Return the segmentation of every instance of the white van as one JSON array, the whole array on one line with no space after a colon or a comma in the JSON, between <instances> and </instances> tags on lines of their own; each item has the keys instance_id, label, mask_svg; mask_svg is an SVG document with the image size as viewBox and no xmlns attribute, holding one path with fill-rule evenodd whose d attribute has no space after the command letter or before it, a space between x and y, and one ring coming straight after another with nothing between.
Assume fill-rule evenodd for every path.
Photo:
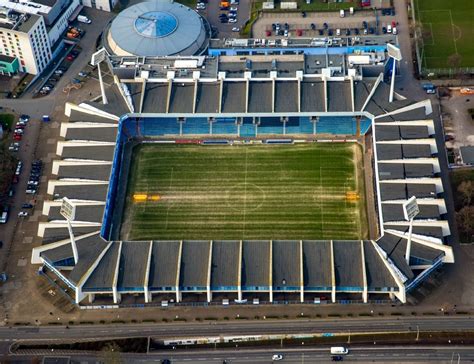
<instances>
[{"instance_id":1,"label":"white van","mask_svg":"<svg viewBox=\"0 0 474 364\"><path fill-rule=\"evenodd\" d=\"M345 12L342 8L340 11L340 17L343 18L345 17Z\"/></svg>"},{"instance_id":2,"label":"white van","mask_svg":"<svg viewBox=\"0 0 474 364\"><path fill-rule=\"evenodd\" d=\"M392 33L392 27L389 23L387 26L387 33Z\"/></svg>"},{"instance_id":3,"label":"white van","mask_svg":"<svg viewBox=\"0 0 474 364\"><path fill-rule=\"evenodd\" d=\"M331 355L345 355L349 353L349 350L347 348L343 347L331 347L330 350Z\"/></svg>"}]
</instances>

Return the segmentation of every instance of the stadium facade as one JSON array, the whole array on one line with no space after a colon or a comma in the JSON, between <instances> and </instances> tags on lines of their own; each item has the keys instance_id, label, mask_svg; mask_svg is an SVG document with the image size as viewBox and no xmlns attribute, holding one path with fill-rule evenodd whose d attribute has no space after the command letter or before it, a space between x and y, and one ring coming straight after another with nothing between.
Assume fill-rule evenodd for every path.
<instances>
[{"instance_id":1,"label":"stadium facade","mask_svg":"<svg viewBox=\"0 0 474 364\"><path fill-rule=\"evenodd\" d=\"M346 54L327 54L321 55L310 54L143 58L127 57L109 57L108 62L114 74L114 85L107 90L108 105L91 102L65 105L69 122L61 124L61 139L57 146L58 159L53 161L53 179L48 182L49 200L45 200L38 233L44 244L33 250L32 263L42 265L44 274L57 276L73 290L75 302L119 303L129 295L140 296L142 302L203 300L208 302L225 299L240 302L258 297L263 301L274 302L283 294L291 295L301 302L312 302L323 295L333 302L350 297L366 302L372 299L388 298L406 302L408 292L442 264L454 262L452 248L447 244L450 234L437 145L430 101L413 102L397 94L395 101L389 102L389 86L384 81L384 66L376 77L363 77L364 67L350 63ZM124 144L136 140L179 142L184 140L261 141L278 138L288 141L356 138L367 132L372 132L375 205L378 222L379 238L372 240L342 241L325 240L301 241L121 241L117 239L114 215L118 209L119 179L124 158ZM402 204L412 196L418 197L420 212L414 221L411 254L405 257L409 224L403 217ZM63 196L71 199L77 206L76 218L72 223L79 259L75 262L66 220L59 213Z\"/></svg>"}]
</instances>

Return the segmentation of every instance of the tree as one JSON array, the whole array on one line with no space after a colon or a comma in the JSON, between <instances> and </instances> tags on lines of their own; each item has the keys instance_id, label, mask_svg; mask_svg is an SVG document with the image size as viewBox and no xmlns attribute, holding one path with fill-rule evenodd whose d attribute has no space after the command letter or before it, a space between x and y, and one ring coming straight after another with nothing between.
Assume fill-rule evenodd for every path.
<instances>
[{"instance_id":1,"label":"tree","mask_svg":"<svg viewBox=\"0 0 474 364\"><path fill-rule=\"evenodd\" d=\"M469 180L465 181L462 181L458 188L457 187L458 192L462 194L462 198L464 206L470 206L474 198L474 185L473 181Z\"/></svg>"},{"instance_id":2,"label":"tree","mask_svg":"<svg viewBox=\"0 0 474 364\"><path fill-rule=\"evenodd\" d=\"M458 227L460 231L461 240L464 240L463 237L466 237L464 242L469 243L473 243L474 231L474 206L464 206L461 210L456 213L456 218Z\"/></svg>"}]
</instances>

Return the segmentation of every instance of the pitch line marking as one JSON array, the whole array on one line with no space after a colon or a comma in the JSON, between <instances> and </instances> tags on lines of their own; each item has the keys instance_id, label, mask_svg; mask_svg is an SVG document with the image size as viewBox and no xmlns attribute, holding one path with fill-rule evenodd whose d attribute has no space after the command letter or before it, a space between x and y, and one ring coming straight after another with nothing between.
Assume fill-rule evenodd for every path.
<instances>
[{"instance_id":1,"label":"pitch line marking","mask_svg":"<svg viewBox=\"0 0 474 364\"><path fill-rule=\"evenodd\" d=\"M246 213L247 193L247 183L248 163L248 150L246 147L245 152L245 165L244 184L244 198L243 217L243 224L242 239L246 238L245 237L246 219Z\"/></svg>"},{"instance_id":2,"label":"pitch line marking","mask_svg":"<svg viewBox=\"0 0 474 364\"><path fill-rule=\"evenodd\" d=\"M431 40L431 44L424 44L429 46L433 46L435 45L434 36L433 27L431 21L430 23L426 23L429 24L430 28Z\"/></svg>"},{"instance_id":3,"label":"pitch line marking","mask_svg":"<svg viewBox=\"0 0 474 364\"><path fill-rule=\"evenodd\" d=\"M454 32L454 28L455 26L453 21L452 14L451 10L449 10L450 17L452 28L453 38L455 50L455 53L458 54L457 44L456 39Z\"/></svg>"},{"instance_id":4,"label":"pitch line marking","mask_svg":"<svg viewBox=\"0 0 474 364\"><path fill-rule=\"evenodd\" d=\"M171 208L171 203L170 203L167 208L166 212L165 229L163 230L167 230L169 218L169 212ZM169 192L171 192L173 180L173 176L174 168L173 166L171 169L170 177Z\"/></svg>"}]
</instances>

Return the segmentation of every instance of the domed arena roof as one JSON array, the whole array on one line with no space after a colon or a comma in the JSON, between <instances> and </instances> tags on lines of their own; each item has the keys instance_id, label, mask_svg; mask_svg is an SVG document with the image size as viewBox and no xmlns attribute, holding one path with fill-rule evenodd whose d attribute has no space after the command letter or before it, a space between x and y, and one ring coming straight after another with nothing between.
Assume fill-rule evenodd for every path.
<instances>
[{"instance_id":1,"label":"domed arena roof","mask_svg":"<svg viewBox=\"0 0 474 364\"><path fill-rule=\"evenodd\" d=\"M117 55L125 56L129 55L144 56L160 56L181 55L185 56L202 54L207 47L208 35L205 22L200 15L190 8L170 0L151 0L134 5L121 12L113 21L108 31L106 41L108 50Z\"/></svg>"}]
</instances>

